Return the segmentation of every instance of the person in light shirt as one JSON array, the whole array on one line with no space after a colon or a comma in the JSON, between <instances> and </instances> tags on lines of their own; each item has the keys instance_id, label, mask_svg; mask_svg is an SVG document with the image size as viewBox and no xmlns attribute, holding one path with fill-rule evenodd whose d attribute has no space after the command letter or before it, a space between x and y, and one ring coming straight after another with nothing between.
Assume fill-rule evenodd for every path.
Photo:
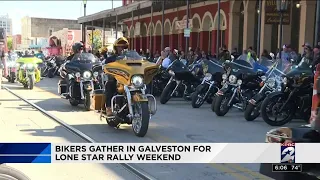
<instances>
[{"instance_id":1,"label":"person in light shirt","mask_svg":"<svg viewBox=\"0 0 320 180\"><path fill-rule=\"evenodd\" d=\"M169 58L170 52L170 48L168 47L167 46L164 50L166 57L162 62L162 67L166 69L168 68L171 63L171 59Z\"/></svg>"}]
</instances>

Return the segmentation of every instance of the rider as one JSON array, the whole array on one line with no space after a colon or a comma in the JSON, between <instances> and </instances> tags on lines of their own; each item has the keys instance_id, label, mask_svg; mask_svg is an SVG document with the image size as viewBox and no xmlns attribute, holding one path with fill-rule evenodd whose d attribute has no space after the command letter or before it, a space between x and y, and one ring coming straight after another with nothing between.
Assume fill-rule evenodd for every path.
<instances>
[{"instance_id":1,"label":"rider","mask_svg":"<svg viewBox=\"0 0 320 180\"><path fill-rule=\"evenodd\" d=\"M45 58L45 57L42 50L39 50L37 54L34 55L40 59L44 60Z\"/></svg>"},{"instance_id":2,"label":"rider","mask_svg":"<svg viewBox=\"0 0 320 180\"><path fill-rule=\"evenodd\" d=\"M108 75L108 80L105 87L106 87L105 91L106 99L106 115L109 117L113 116L112 110L111 107L111 100L113 96L116 92L117 87L117 83L113 76ZM114 51L113 55L109 57L105 60L105 64L111 63L116 61L118 56L121 55L123 50L128 49L129 45L129 44L128 40L124 37L120 37L114 42L113 47L113 51Z\"/></svg>"},{"instance_id":3,"label":"rider","mask_svg":"<svg viewBox=\"0 0 320 180\"><path fill-rule=\"evenodd\" d=\"M73 54L67 57L67 61L69 61L73 60L74 55L80 53L82 53L84 47L82 43L78 43L78 42L76 43L72 46ZM69 92L69 88L70 84L68 74L68 69L67 71L68 65L70 63L67 63L62 70L64 72L60 73L63 74L63 78L65 81L67 85L66 92L67 99L69 96L70 98Z\"/></svg>"}]
</instances>

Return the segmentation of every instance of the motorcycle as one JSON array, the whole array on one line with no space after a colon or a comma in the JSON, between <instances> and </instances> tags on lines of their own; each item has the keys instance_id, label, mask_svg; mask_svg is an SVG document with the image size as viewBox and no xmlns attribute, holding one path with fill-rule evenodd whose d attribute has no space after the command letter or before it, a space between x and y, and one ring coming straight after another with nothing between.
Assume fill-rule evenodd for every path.
<instances>
[{"instance_id":1,"label":"motorcycle","mask_svg":"<svg viewBox=\"0 0 320 180\"><path fill-rule=\"evenodd\" d=\"M263 85L259 92L253 97L249 100L246 109L244 113L244 116L247 121L251 121L255 120L260 114L260 111L261 105L263 101L267 96L269 94L273 92L281 90L281 79L280 79L282 75L285 75L286 69L282 67L289 67L287 66L279 66L282 65L278 62L275 62L273 65L272 62L267 59L262 59L261 65L262 64L269 68L268 73L267 71L266 76L262 76L261 78L262 80L261 84L263 84Z\"/></svg>"},{"instance_id":2,"label":"motorcycle","mask_svg":"<svg viewBox=\"0 0 320 180\"><path fill-rule=\"evenodd\" d=\"M41 68L40 69L41 73L41 77L46 77L48 74L48 69L49 69L48 65L53 57L49 57L49 56L45 58Z\"/></svg>"},{"instance_id":3,"label":"motorcycle","mask_svg":"<svg viewBox=\"0 0 320 180\"><path fill-rule=\"evenodd\" d=\"M24 88L28 88L31 90L33 89L35 84L41 81L41 75L38 65L44 62L41 59L37 58L32 55L26 55L17 59L16 63L18 75L17 81L21 83L24 87Z\"/></svg>"},{"instance_id":4,"label":"motorcycle","mask_svg":"<svg viewBox=\"0 0 320 180\"><path fill-rule=\"evenodd\" d=\"M106 117L107 122L109 126L118 128L121 124L132 124L132 128L136 136L140 137L144 137L148 130L150 117L156 113L156 100L154 96L150 94L145 93L146 88L146 84L150 83L153 77L157 74L158 70L158 65L145 60L135 51L125 51L122 55L117 58L118 60L114 62L104 65L104 70L105 74L114 76L118 83L117 90L117 95L113 96L111 100L111 107L112 111L115 115L115 118Z\"/></svg>"},{"instance_id":5,"label":"motorcycle","mask_svg":"<svg viewBox=\"0 0 320 180\"><path fill-rule=\"evenodd\" d=\"M191 104L193 108L197 108L201 107L204 102L207 101L208 103L212 103L214 94L221 88L222 78L221 78L223 71L223 69L222 64L215 60L204 60L203 63L203 72L205 75L201 83L201 84L196 87L196 91L193 93L191 98L192 100Z\"/></svg>"},{"instance_id":6,"label":"motorcycle","mask_svg":"<svg viewBox=\"0 0 320 180\"><path fill-rule=\"evenodd\" d=\"M18 56L14 54L13 53L9 59L8 57L7 65L8 73L8 77L7 75L8 82L13 83L14 83L17 77L16 62L16 61L18 58Z\"/></svg>"},{"instance_id":7,"label":"motorcycle","mask_svg":"<svg viewBox=\"0 0 320 180\"><path fill-rule=\"evenodd\" d=\"M160 96L160 102L161 104L165 104L170 100L172 96L182 96L185 100L189 100L191 97L191 93L194 92L196 87L201 83L200 78L203 75L201 66L200 61L190 65L188 67L181 61L177 59L171 63L167 69L168 72L171 76L168 82L162 92Z\"/></svg>"},{"instance_id":8,"label":"motorcycle","mask_svg":"<svg viewBox=\"0 0 320 180\"><path fill-rule=\"evenodd\" d=\"M97 67L102 66L100 61L91 53L80 53L75 55L71 61L64 64L64 68L67 70L67 74L60 73L63 80L67 75L69 79L69 91L70 92L66 93L67 82L60 80L58 84L58 92L62 98L68 99L70 104L73 106L77 106L80 104L84 104L85 109L90 112L91 108L91 95L94 89L101 89L100 84L96 80L99 75L98 71L93 72L91 71Z\"/></svg>"},{"instance_id":9,"label":"motorcycle","mask_svg":"<svg viewBox=\"0 0 320 180\"><path fill-rule=\"evenodd\" d=\"M255 61L251 58L247 60L247 56L242 54L237 60L233 61L227 61L223 66L226 73L222 75L223 82L223 86L216 94L215 103L211 105L211 109L215 112L217 116L224 116L233 106L243 111L245 110L247 105L247 101L252 97L259 91L261 87L260 83L262 82L261 78L265 73L262 71L254 71L254 65Z\"/></svg>"},{"instance_id":10,"label":"motorcycle","mask_svg":"<svg viewBox=\"0 0 320 180\"><path fill-rule=\"evenodd\" d=\"M292 66L290 71L286 73L282 80L282 85L281 91L270 93L263 101L261 105L261 115L264 121L268 124L272 126L281 126L289 122L296 116L306 120L307 121L309 120L311 108L312 100L313 76L312 67L308 59L303 58L299 64L295 66ZM279 122L278 119L279 114L282 118ZM271 119L271 116L275 116L274 120Z\"/></svg>"},{"instance_id":11,"label":"motorcycle","mask_svg":"<svg viewBox=\"0 0 320 180\"><path fill-rule=\"evenodd\" d=\"M54 56L54 57L50 59L51 60L47 63L48 69L48 75L46 75L50 78L52 78L60 71L58 71L62 64L64 64L66 60L64 57L60 56Z\"/></svg>"},{"instance_id":12,"label":"motorcycle","mask_svg":"<svg viewBox=\"0 0 320 180\"><path fill-rule=\"evenodd\" d=\"M156 96L160 96L162 91L163 91L171 76L166 69L159 67L159 71L158 72L154 77L151 84L150 85L150 91L152 95Z\"/></svg>"}]
</instances>

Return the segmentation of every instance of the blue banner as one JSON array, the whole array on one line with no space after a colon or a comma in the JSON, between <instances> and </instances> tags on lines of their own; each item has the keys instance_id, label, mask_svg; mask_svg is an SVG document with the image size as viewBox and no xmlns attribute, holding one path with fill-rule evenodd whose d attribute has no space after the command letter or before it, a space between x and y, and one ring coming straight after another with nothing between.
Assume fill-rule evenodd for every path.
<instances>
[{"instance_id":1,"label":"blue banner","mask_svg":"<svg viewBox=\"0 0 320 180\"><path fill-rule=\"evenodd\" d=\"M0 156L0 164L5 163L51 163L51 156Z\"/></svg>"},{"instance_id":2,"label":"blue banner","mask_svg":"<svg viewBox=\"0 0 320 180\"><path fill-rule=\"evenodd\" d=\"M43 155L51 155L51 143L0 143L0 156L3 155L15 155L13 154L20 155Z\"/></svg>"}]
</instances>

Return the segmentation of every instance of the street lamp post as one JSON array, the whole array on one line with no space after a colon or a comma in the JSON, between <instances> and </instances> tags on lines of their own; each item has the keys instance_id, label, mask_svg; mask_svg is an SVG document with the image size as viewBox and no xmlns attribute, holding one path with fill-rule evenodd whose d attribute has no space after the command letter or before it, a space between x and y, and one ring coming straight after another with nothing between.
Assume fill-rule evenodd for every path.
<instances>
[{"instance_id":1,"label":"street lamp post","mask_svg":"<svg viewBox=\"0 0 320 180\"><path fill-rule=\"evenodd\" d=\"M84 22L82 25L82 40L85 44L86 40L86 26ZM83 0L84 12L84 18L86 15L86 8L87 0Z\"/></svg>"},{"instance_id":2,"label":"street lamp post","mask_svg":"<svg viewBox=\"0 0 320 180\"><path fill-rule=\"evenodd\" d=\"M279 48L280 52L279 53L279 59L281 59L282 50L281 49L282 44L283 30L283 15L287 9L288 7L288 1L286 0L277 0L277 10L280 14L280 33Z\"/></svg>"}]
</instances>

